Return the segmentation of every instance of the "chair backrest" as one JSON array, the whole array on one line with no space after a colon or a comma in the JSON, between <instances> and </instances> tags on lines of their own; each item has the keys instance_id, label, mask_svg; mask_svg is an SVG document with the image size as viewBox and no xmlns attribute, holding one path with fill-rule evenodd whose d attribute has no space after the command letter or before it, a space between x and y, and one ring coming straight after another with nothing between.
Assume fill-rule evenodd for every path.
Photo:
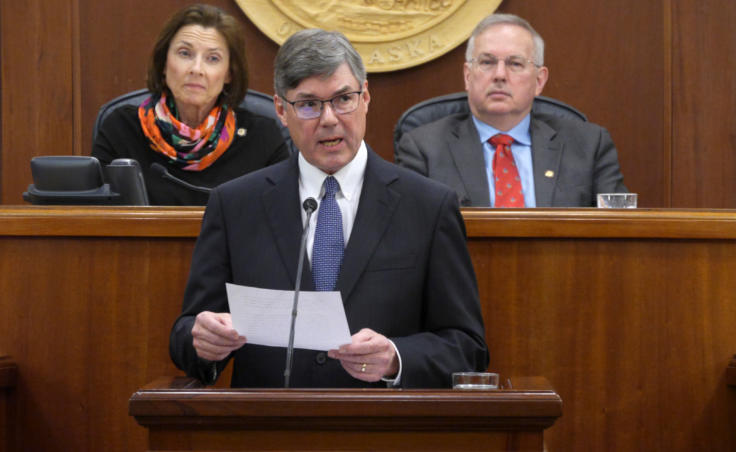
<instances>
[{"instance_id":1,"label":"chair backrest","mask_svg":"<svg viewBox=\"0 0 736 452\"><path fill-rule=\"evenodd\" d=\"M271 118L275 121L288 145L291 152L294 152L295 148L291 139L288 129L282 125L275 112L273 98L266 94L255 90L249 89L245 98L241 103L240 107L259 115ZM122 95L102 105L98 113L93 129L93 144L97 136L100 127L106 118L111 112L120 107L126 105L140 105L150 94L147 89L139 89Z\"/></svg>"},{"instance_id":2,"label":"chair backrest","mask_svg":"<svg viewBox=\"0 0 736 452\"><path fill-rule=\"evenodd\" d=\"M469 112L469 109L466 92L459 92L427 99L411 107L402 114L397 123L394 130L394 149L398 149L398 144L403 134L417 127L440 119L450 115ZM573 107L555 99L543 96L538 96L534 99L532 110L537 113L554 115L583 121L587 121L587 117L581 112Z\"/></svg>"}]
</instances>

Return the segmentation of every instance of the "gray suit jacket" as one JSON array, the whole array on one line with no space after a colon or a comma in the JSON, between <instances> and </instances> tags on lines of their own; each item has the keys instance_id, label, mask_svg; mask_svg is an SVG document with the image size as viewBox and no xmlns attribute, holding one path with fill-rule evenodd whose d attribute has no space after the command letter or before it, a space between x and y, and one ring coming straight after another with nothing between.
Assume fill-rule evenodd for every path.
<instances>
[{"instance_id":1,"label":"gray suit jacket","mask_svg":"<svg viewBox=\"0 0 736 452\"><path fill-rule=\"evenodd\" d=\"M389 163L370 150L358 210L335 289L341 291L351 335L363 328L370 328L392 339L400 353L402 361L401 387L450 388L452 371L483 371L488 366L488 355L475 276L466 243L464 223L454 193L447 187ZM175 364L192 376L208 382L207 365L199 361L193 347L191 331L195 317L200 311L228 312L225 282L281 290L294 290L302 225L299 195L297 153L290 159L223 184L211 193L194 253L181 315L173 327L170 340L170 353ZM232 386L277 387L283 384L285 349L247 344L234 353ZM353 378L334 360L327 358L325 352L296 349L291 380L292 387L347 387L386 386L381 382L370 384ZM314 290L309 263L305 262L301 283L302 290ZM220 371L226 365L226 360L216 364Z\"/></svg>"},{"instance_id":2,"label":"gray suit jacket","mask_svg":"<svg viewBox=\"0 0 736 452\"><path fill-rule=\"evenodd\" d=\"M532 155L536 202L537 207L594 207L596 193L627 192L620 169L616 149L608 132L596 124L552 116L532 113L531 123ZM469 112L450 116L414 129L402 136L395 154L396 163L439 181L454 189L462 206L485 207L490 206L489 187L485 171L485 163L478 133Z\"/></svg>"}]
</instances>

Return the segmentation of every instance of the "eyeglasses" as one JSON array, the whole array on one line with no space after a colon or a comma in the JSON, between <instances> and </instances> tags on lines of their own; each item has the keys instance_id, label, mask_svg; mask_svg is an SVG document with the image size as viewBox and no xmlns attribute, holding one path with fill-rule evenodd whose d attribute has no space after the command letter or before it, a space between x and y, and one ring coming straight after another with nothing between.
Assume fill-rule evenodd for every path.
<instances>
[{"instance_id":1,"label":"eyeglasses","mask_svg":"<svg viewBox=\"0 0 736 452\"><path fill-rule=\"evenodd\" d=\"M541 67L535 63L521 56L510 56L501 60L493 54L484 54L477 58L473 58L467 62L473 64L483 72L488 72L495 71L500 61L504 61L504 67L512 73L519 73L523 72L531 65L535 67Z\"/></svg>"},{"instance_id":2,"label":"eyeglasses","mask_svg":"<svg viewBox=\"0 0 736 452\"><path fill-rule=\"evenodd\" d=\"M308 99L293 101L281 98L286 102L292 105L298 118L303 119L314 119L320 117L324 108L324 104L329 102L333 110L336 114L347 114L356 110L363 90L351 92L343 93L326 100L316 99Z\"/></svg>"}]
</instances>

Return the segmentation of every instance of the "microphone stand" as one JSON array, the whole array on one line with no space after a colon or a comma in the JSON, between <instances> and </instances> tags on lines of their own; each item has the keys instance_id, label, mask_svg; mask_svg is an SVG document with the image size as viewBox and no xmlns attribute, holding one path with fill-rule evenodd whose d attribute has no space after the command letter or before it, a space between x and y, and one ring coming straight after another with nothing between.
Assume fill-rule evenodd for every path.
<instances>
[{"instance_id":1,"label":"microphone stand","mask_svg":"<svg viewBox=\"0 0 736 452\"><path fill-rule=\"evenodd\" d=\"M190 190L209 194L212 190L211 188L194 185L187 182L174 176L162 165L156 162L155 162L150 165L150 169L161 177L165 179L173 182Z\"/></svg>"},{"instance_id":2,"label":"microphone stand","mask_svg":"<svg viewBox=\"0 0 736 452\"><path fill-rule=\"evenodd\" d=\"M310 220L312 214L317 208L317 202L311 197L304 201L303 207L307 215L301 240L296 278L292 311L291 316L290 333L287 351L285 368L284 373L284 387L289 389L289 384L292 367L292 360L294 348L295 324L297 314L298 300L300 289L301 278L303 271L303 265Z\"/></svg>"}]
</instances>

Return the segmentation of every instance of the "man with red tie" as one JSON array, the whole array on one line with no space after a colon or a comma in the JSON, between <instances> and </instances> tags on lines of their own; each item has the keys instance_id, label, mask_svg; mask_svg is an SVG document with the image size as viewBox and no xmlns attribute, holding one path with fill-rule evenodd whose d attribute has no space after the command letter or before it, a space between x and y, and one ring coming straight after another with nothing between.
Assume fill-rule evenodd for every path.
<instances>
[{"instance_id":1,"label":"man with red tie","mask_svg":"<svg viewBox=\"0 0 736 452\"><path fill-rule=\"evenodd\" d=\"M446 184L455 190L462 206L525 207L590 207L595 205L595 194L605 192L626 192L615 147L608 132L599 126L583 121L538 113L532 109L535 96L540 95L549 77L549 69L543 65L544 41L525 19L510 14L494 14L485 18L476 26L468 42L464 67L464 77L470 112L453 115L415 129L403 135L396 150L397 163Z\"/></svg>"}]
</instances>

